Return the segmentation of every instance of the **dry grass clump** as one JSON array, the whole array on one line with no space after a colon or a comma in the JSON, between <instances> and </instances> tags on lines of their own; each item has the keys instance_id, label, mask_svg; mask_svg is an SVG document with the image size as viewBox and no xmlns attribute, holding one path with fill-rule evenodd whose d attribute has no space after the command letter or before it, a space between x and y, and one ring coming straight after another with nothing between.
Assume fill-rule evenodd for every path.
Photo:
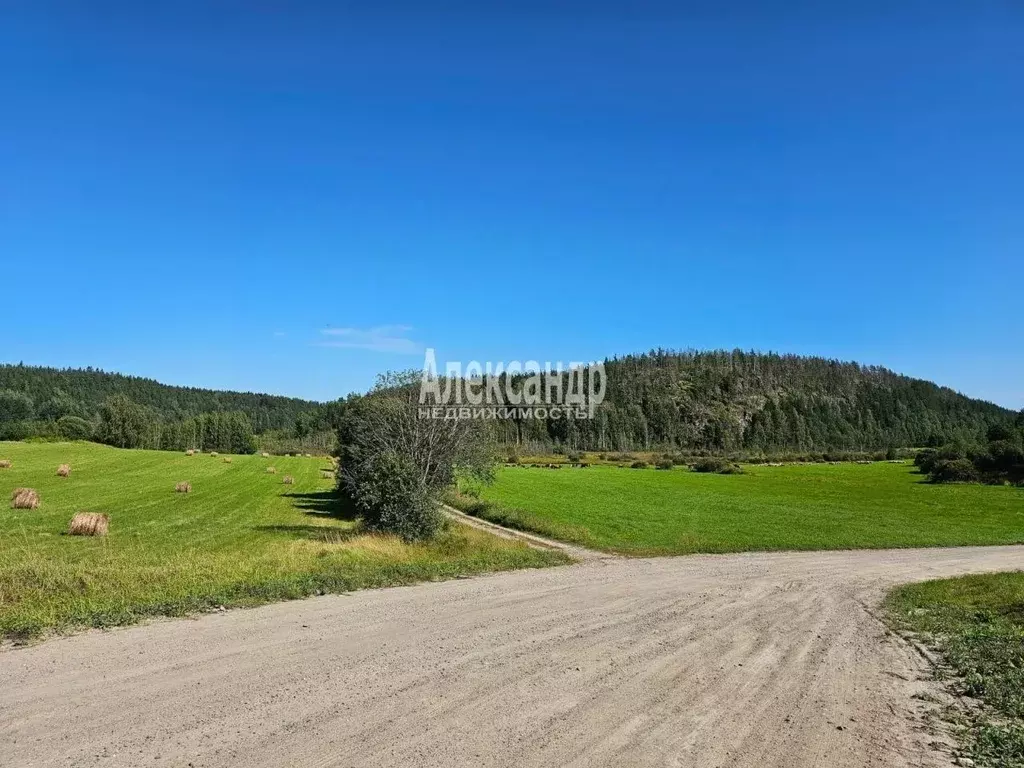
<instances>
[{"instance_id":1,"label":"dry grass clump","mask_svg":"<svg viewBox=\"0 0 1024 768\"><path fill-rule=\"evenodd\" d=\"M80 512L75 515L71 521L68 532L69 535L84 536L103 536L107 535L109 526L109 515L102 513L96 513Z\"/></svg>"},{"instance_id":2,"label":"dry grass clump","mask_svg":"<svg viewBox=\"0 0 1024 768\"><path fill-rule=\"evenodd\" d=\"M71 469L70 465L66 464L61 464L58 468L57 475L64 478L69 477L71 473Z\"/></svg>"},{"instance_id":3,"label":"dry grass clump","mask_svg":"<svg viewBox=\"0 0 1024 768\"><path fill-rule=\"evenodd\" d=\"M33 489L27 488L17 488L12 496L11 506L15 509L37 509L40 505L40 498L38 492Z\"/></svg>"},{"instance_id":4,"label":"dry grass clump","mask_svg":"<svg viewBox=\"0 0 1024 768\"><path fill-rule=\"evenodd\" d=\"M12 467L12 461L5 459L0 460L0 469L8 469Z\"/></svg>"},{"instance_id":5,"label":"dry grass clump","mask_svg":"<svg viewBox=\"0 0 1024 768\"><path fill-rule=\"evenodd\" d=\"M276 468L272 466L268 466L265 471L269 474L276 474L277 472Z\"/></svg>"},{"instance_id":6,"label":"dry grass clump","mask_svg":"<svg viewBox=\"0 0 1024 768\"><path fill-rule=\"evenodd\" d=\"M230 457L224 457L223 460L223 462L228 464L232 463L233 459Z\"/></svg>"},{"instance_id":7,"label":"dry grass clump","mask_svg":"<svg viewBox=\"0 0 1024 768\"><path fill-rule=\"evenodd\" d=\"M287 475L282 478L282 480L283 484L290 485L294 484L294 479L291 475Z\"/></svg>"},{"instance_id":8,"label":"dry grass clump","mask_svg":"<svg viewBox=\"0 0 1024 768\"><path fill-rule=\"evenodd\" d=\"M190 493L192 490L192 485L188 482L183 481L177 483L175 487L175 492L180 493Z\"/></svg>"},{"instance_id":9,"label":"dry grass clump","mask_svg":"<svg viewBox=\"0 0 1024 768\"><path fill-rule=\"evenodd\" d=\"M334 478L334 472L329 470L321 470L321 477L324 479L330 479Z\"/></svg>"}]
</instances>

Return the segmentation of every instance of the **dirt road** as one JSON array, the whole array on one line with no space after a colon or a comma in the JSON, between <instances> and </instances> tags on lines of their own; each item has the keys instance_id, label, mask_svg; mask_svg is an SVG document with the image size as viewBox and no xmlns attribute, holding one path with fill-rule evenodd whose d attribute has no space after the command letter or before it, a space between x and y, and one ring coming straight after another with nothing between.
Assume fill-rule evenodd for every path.
<instances>
[{"instance_id":1,"label":"dirt road","mask_svg":"<svg viewBox=\"0 0 1024 768\"><path fill-rule=\"evenodd\" d=\"M926 745L933 737L920 728L914 693L922 689L923 660L904 644L886 635L872 612L885 587L908 580L1024 567L1024 548L992 547L940 550L729 555L641 560L598 560L575 566L327 597L106 632L94 632L0 653L0 762L5 766L563 766L928 766L949 761Z\"/></svg>"}]
</instances>

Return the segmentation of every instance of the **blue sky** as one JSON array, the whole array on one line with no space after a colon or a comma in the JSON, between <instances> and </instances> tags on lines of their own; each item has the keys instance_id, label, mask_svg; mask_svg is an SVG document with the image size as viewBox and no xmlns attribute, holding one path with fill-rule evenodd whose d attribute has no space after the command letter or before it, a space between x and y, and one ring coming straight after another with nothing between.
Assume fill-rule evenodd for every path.
<instances>
[{"instance_id":1,"label":"blue sky","mask_svg":"<svg viewBox=\"0 0 1024 768\"><path fill-rule=\"evenodd\" d=\"M440 360L586 360L658 347L745 348L814 354L885 365L1007 406L1024 407L1021 294L1024 257L1024 7L1017 2L789 3L518 3L373 4L373 12L342 3L58 3L5 3L0 26L0 270L4 283L0 360L102 367L180 384L259 390L327 400L369 386L378 370L421 366L423 345L434 346Z\"/></svg>"}]
</instances>

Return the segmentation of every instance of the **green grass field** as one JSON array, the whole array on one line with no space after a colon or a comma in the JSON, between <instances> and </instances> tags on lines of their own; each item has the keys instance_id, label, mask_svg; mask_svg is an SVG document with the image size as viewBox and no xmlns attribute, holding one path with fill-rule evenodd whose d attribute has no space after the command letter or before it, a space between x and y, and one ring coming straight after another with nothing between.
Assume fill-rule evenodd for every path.
<instances>
[{"instance_id":1,"label":"green grass field","mask_svg":"<svg viewBox=\"0 0 1024 768\"><path fill-rule=\"evenodd\" d=\"M961 738L967 755L979 766L1024 767L1024 572L967 576L907 585L896 589L888 596L887 605L893 621L899 628L911 630L940 652L949 666L948 680L954 692L982 700L983 706L944 711L947 718L964 729Z\"/></svg>"},{"instance_id":2,"label":"green grass field","mask_svg":"<svg viewBox=\"0 0 1024 768\"><path fill-rule=\"evenodd\" d=\"M218 606L242 606L327 592L406 583L509 568L533 567L566 562L561 554L538 551L457 525L433 543L408 545L392 537L360 534L357 523L342 516L331 491L334 481L320 477L329 462L317 458L234 456L230 465L218 457L150 451L126 451L87 443L33 444L0 442L0 459L12 459L13 467L0 473L0 636L23 639L52 629L127 624L146 616L183 614ZM73 513L84 510L110 514L110 534L103 539L64 535ZM12 489L23 486L38 489L43 502L38 510L14 510L8 505ZM194 492L178 495L173 490L177 481L190 481ZM57 478L56 469L63 462L72 466L70 478ZM294 476L294 486L281 483L285 474ZM278 469L277 475L266 474L270 465Z\"/></svg>"},{"instance_id":3,"label":"green grass field","mask_svg":"<svg viewBox=\"0 0 1024 768\"><path fill-rule=\"evenodd\" d=\"M475 512L489 519L601 549L635 555L756 550L791 550L938 546L1024 543L1024 489L973 485L929 485L908 464L878 463L868 464L748 466L744 475L697 474L680 467L669 471L598 466L580 469L501 468L496 483L481 490L481 499L497 507Z\"/></svg>"}]
</instances>

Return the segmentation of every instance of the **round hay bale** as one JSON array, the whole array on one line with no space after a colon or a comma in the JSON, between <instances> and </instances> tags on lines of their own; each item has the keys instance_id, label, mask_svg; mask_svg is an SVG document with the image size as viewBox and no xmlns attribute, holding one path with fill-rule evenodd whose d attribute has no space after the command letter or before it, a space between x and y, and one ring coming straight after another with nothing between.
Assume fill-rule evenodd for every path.
<instances>
[{"instance_id":1,"label":"round hay bale","mask_svg":"<svg viewBox=\"0 0 1024 768\"><path fill-rule=\"evenodd\" d=\"M271 455L267 452L262 452L261 455L261 457L265 458L269 458L270 456Z\"/></svg>"},{"instance_id":2,"label":"round hay bale","mask_svg":"<svg viewBox=\"0 0 1024 768\"><path fill-rule=\"evenodd\" d=\"M2 459L0 462L0 469L8 469L12 467L12 462L6 459Z\"/></svg>"},{"instance_id":3,"label":"round hay bale","mask_svg":"<svg viewBox=\"0 0 1024 768\"><path fill-rule=\"evenodd\" d=\"M69 524L68 534L78 536L103 536L107 535L109 527L109 515L102 513L96 513L80 512L75 515Z\"/></svg>"},{"instance_id":4,"label":"round hay bale","mask_svg":"<svg viewBox=\"0 0 1024 768\"><path fill-rule=\"evenodd\" d=\"M219 455L217 451L210 451L210 455L213 457L215 457Z\"/></svg>"},{"instance_id":5,"label":"round hay bale","mask_svg":"<svg viewBox=\"0 0 1024 768\"><path fill-rule=\"evenodd\" d=\"M57 475L64 478L69 477L71 473L71 466L67 464L63 464L58 467Z\"/></svg>"},{"instance_id":6,"label":"round hay bale","mask_svg":"<svg viewBox=\"0 0 1024 768\"><path fill-rule=\"evenodd\" d=\"M37 509L40 505L41 501L38 492L33 489L27 488L16 489L16 492L12 499L11 506L15 509Z\"/></svg>"},{"instance_id":7,"label":"round hay bale","mask_svg":"<svg viewBox=\"0 0 1024 768\"><path fill-rule=\"evenodd\" d=\"M282 478L282 483L286 485L290 485L294 484L294 479L291 475L287 475Z\"/></svg>"},{"instance_id":8,"label":"round hay bale","mask_svg":"<svg viewBox=\"0 0 1024 768\"><path fill-rule=\"evenodd\" d=\"M231 457L224 457L223 459L223 463L225 463L229 464L233 461Z\"/></svg>"},{"instance_id":9,"label":"round hay bale","mask_svg":"<svg viewBox=\"0 0 1024 768\"><path fill-rule=\"evenodd\" d=\"M192 487L190 483L185 481L177 483L175 487L175 492L180 493L189 493L192 491Z\"/></svg>"},{"instance_id":10,"label":"round hay bale","mask_svg":"<svg viewBox=\"0 0 1024 768\"><path fill-rule=\"evenodd\" d=\"M266 469L266 473L271 474L276 474L277 472L276 468L272 466L268 466Z\"/></svg>"},{"instance_id":11,"label":"round hay bale","mask_svg":"<svg viewBox=\"0 0 1024 768\"><path fill-rule=\"evenodd\" d=\"M195 451L193 449L189 449L185 451L186 456L193 456L195 455Z\"/></svg>"}]
</instances>

